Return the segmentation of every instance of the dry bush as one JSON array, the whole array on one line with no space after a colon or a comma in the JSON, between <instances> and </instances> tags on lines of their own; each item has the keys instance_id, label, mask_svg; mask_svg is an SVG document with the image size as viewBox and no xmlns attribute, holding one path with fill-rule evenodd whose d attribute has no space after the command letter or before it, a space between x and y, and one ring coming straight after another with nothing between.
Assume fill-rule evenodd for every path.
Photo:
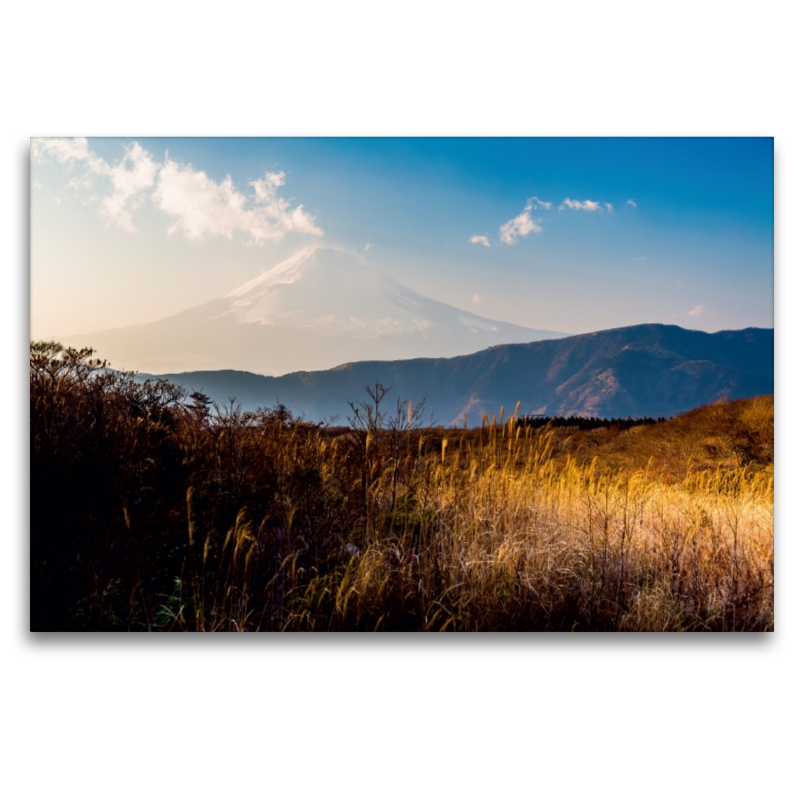
<instances>
[{"instance_id":1,"label":"dry bush","mask_svg":"<svg viewBox=\"0 0 800 800\"><path fill-rule=\"evenodd\" d=\"M37 343L31 353L31 620L34 630L771 630L773 626L773 563L772 398L722 403L655 425L619 430L532 429L487 419L479 430L421 428L422 408L399 404L386 413L382 386L374 386L366 403L354 404L350 427L334 429L297 420L282 406L245 414L232 403L223 408L166 383L141 383L91 360L91 351L63 351L53 343Z\"/></svg>"}]
</instances>

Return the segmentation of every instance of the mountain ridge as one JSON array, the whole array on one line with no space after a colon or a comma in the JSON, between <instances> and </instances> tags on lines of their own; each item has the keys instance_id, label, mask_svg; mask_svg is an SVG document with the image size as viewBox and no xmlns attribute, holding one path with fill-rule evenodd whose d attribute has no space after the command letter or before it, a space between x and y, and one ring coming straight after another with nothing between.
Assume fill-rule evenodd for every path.
<instances>
[{"instance_id":1,"label":"mountain ridge","mask_svg":"<svg viewBox=\"0 0 800 800\"><path fill-rule=\"evenodd\" d=\"M709 333L654 322L550 340L497 345L471 354L453 357L349 362L323 371L298 371L277 378L233 370L174 373L157 376L202 391L221 403L234 396L246 408L283 403L294 413L317 419L333 416L345 419L350 409L346 402L365 399L364 386L378 382L392 389L389 397L417 401L427 397L427 406L441 424L458 422L466 411L469 424L478 424L483 414L512 409L520 401L520 412L554 415L641 416L671 416L726 396L729 400L774 392L774 330L757 328Z\"/></svg>"}]
</instances>

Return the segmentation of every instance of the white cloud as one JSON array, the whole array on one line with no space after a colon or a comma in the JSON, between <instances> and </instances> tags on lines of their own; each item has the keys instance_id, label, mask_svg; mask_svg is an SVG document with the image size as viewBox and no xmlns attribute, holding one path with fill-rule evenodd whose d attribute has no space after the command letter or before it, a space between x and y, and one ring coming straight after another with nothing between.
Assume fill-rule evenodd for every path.
<instances>
[{"instance_id":1,"label":"white cloud","mask_svg":"<svg viewBox=\"0 0 800 800\"><path fill-rule=\"evenodd\" d=\"M169 234L182 231L187 238L200 240L210 236L224 236L230 239L237 230L249 235L252 243L260 244L266 241L280 241L287 232L293 231L319 236L324 232L315 225L313 217L300 206L289 208L289 202L278 196L277 189L284 184L284 173L266 173L264 178L251 182L254 192L250 199L236 189L230 175L218 184L204 172L195 170L191 165L182 165L168 159L160 170L153 199L158 208L177 219L168 229Z\"/></svg>"},{"instance_id":2,"label":"white cloud","mask_svg":"<svg viewBox=\"0 0 800 800\"><path fill-rule=\"evenodd\" d=\"M70 170L79 164L86 166L87 170L84 174L69 181L68 186L73 189L84 189L92 184L96 175L107 175L109 167L105 161L89 150L87 140L84 136L71 139L63 138L33 138L31 144L31 160L36 161L43 161L50 158L65 166Z\"/></svg>"},{"instance_id":3,"label":"white cloud","mask_svg":"<svg viewBox=\"0 0 800 800\"><path fill-rule=\"evenodd\" d=\"M490 247L490 243L487 237L482 235L474 235L469 239L469 243L476 244L481 244L486 247Z\"/></svg>"},{"instance_id":4,"label":"white cloud","mask_svg":"<svg viewBox=\"0 0 800 800\"><path fill-rule=\"evenodd\" d=\"M477 293L473 296L472 300L472 304L476 304L480 303L482 299L478 293Z\"/></svg>"},{"instance_id":5,"label":"white cloud","mask_svg":"<svg viewBox=\"0 0 800 800\"><path fill-rule=\"evenodd\" d=\"M536 209L543 208L549 211L553 203L539 200L537 197L533 197L528 200L528 204L531 208Z\"/></svg>"},{"instance_id":6,"label":"white cloud","mask_svg":"<svg viewBox=\"0 0 800 800\"><path fill-rule=\"evenodd\" d=\"M687 312L688 316L693 316L691 317L699 316L703 313L705 309L703 305L696 305L694 308Z\"/></svg>"},{"instance_id":7,"label":"white cloud","mask_svg":"<svg viewBox=\"0 0 800 800\"><path fill-rule=\"evenodd\" d=\"M609 212L613 212L613 205L609 203L605 203L606 209Z\"/></svg>"},{"instance_id":8,"label":"white cloud","mask_svg":"<svg viewBox=\"0 0 800 800\"><path fill-rule=\"evenodd\" d=\"M126 148L125 154L121 161L113 167L109 167L107 172L115 191L102 200L100 213L129 232L134 232L136 229L127 206L129 200L133 200L132 206L136 208L136 196L153 185L159 166L139 144L135 142Z\"/></svg>"},{"instance_id":9,"label":"white cloud","mask_svg":"<svg viewBox=\"0 0 800 800\"><path fill-rule=\"evenodd\" d=\"M60 163L65 164L83 161L100 163L104 165L104 161L89 151L87 139L83 137L77 137L72 139L64 138L33 138L31 144L31 155L33 160L41 160L46 156L50 156Z\"/></svg>"},{"instance_id":10,"label":"white cloud","mask_svg":"<svg viewBox=\"0 0 800 800\"><path fill-rule=\"evenodd\" d=\"M98 213L129 232L136 231L130 212L142 205L146 191L155 188L151 195L157 207L176 219L168 229L169 234L181 230L188 238L197 239L219 235L231 238L234 232L242 232L249 236L251 243L261 244L266 241L279 241L290 231L321 237L324 231L315 224L314 217L300 205L293 208L278 192L285 179L284 173L266 172L263 178L250 182L253 191L248 197L235 189L230 175L219 184L190 165L181 165L167 158L160 164L137 141L126 147L123 157L115 164L111 165L91 151L85 138L63 139L40 139L32 140L31 150L32 160L42 160L49 157L69 167L80 163L88 167L85 174L70 181L69 186L77 191L87 190L98 176L109 179L112 192L101 198Z\"/></svg>"},{"instance_id":11,"label":"white cloud","mask_svg":"<svg viewBox=\"0 0 800 800\"><path fill-rule=\"evenodd\" d=\"M628 199L626 202L626 203L634 208L636 208L637 207L637 203L632 199Z\"/></svg>"},{"instance_id":12,"label":"white cloud","mask_svg":"<svg viewBox=\"0 0 800 800\"><path fill-rule=\"evenodd\" d=\"M364 247L364 252L366 252L372 247L372 243L368 241Z\"/></svg>"},{"instance_id":13,"label":"white cloud","mask_svg":"<svg viewBox=\"0 0 800 800\"><path fill-rule=\"evenodd\" d=\"M85 189L92 185L96 176L101 176L109 179L114 191L102 199L99 214L131 233L135 230L128 207L128 200L135 202L136 196L152 186L159 166L147 151L136 142L126 147L122 159L113 166L89 149L86 138L78 137L73 139L53 138L32 140L31 153L33 160L42 160L49 156L58 162L71 167L79 163L87 167L86 174L71 180L68 185L75 190Z\"/></svg>"},{"instance_id":14,"label":"white cloud","mask_svg":"<svg viewBox=\"0 0 800 800\"><path fill-rule=\"evenodd\" d=\"M533 207L532 200L529 200L522 213L500 227L500 237L501 241L509 245L514 245L517 241L518 237L523 237L532 232L538 233L542 231L541 224L542 220L538 218L532 219L530 213Z\"/></svg>"},{"instance_id":15,"label":"white cloud","mask_svg":"<svg viewBox=\"0 0 800 800\"><path fill-rule=\"evenodd\" d=\"M562 210L566 208L578 210L595 211L600 210L601 206L600 202L588 200L582 201L574 201L566 197L559 209Z\"/></svg>"}]
</instances>

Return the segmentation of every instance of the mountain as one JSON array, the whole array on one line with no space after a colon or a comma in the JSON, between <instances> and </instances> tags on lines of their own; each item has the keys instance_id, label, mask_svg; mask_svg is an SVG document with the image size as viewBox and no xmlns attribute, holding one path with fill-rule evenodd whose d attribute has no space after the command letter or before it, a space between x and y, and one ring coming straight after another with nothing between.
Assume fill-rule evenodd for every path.
<instances>
[{"instance_id":1,"label":"mountain","mask_svg":"<svg viewBox=\"0 0 800 800\"><path fill-rule=\"evenodd\" d=\"M396 359L426 356L444 357L470 353L495 344L541 340L565 335L491 320L421 295L371 267L362 259L333 248L308 247L221 298L152 323L64 338L63 344L92 347L115 367L159 373L187 369L236 369L279 376L290 371L328 369L344 362L371 359Z\"/></svg>"},{"instance_id":2,"label":"mountain","mask_svg":"<svg viewBox=\"0 0 800 800\"><path fill-rule=\"evenodd\" d=\"M669 325L645 324L547 341L496 346L473 354L450 358L348 363L327 371L298 372L275 379L231 370L164 375L166 379L204 392L220 403L233 396L246 408L271 406L278 400L294 412L316 420L336 414L343 423L351 412L347 402L367 399L363 386L378 382L392 389L388 398L419 401L427 397L426 407L440 424L459 423L466 411L469 424L479 424L483 413L495 413L503 406L509 413L520 400L520 412L552 415L645 416L671 416L724 397L732 399L774 393L774 330L754 328L710 334Z\"/></svg>"}]
</instances>

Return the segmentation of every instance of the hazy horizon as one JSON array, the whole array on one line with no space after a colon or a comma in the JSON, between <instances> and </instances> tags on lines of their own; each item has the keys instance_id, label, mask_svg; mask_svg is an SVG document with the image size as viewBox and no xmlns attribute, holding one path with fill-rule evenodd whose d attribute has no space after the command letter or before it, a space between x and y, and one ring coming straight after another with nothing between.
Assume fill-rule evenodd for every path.
<instances>
[{"instance_id":1,"label":"hazy horizon","mask_svg":"<svg viewBox=\"0 0 800 800\"><path fill-rule=\"evenodd\" d=\"M31 337L60 338L156 321L222 297L310 245L338 247L417 293L485 318L516 325L574 334L652 321L706 331L773 326L773 140L768 138L684 139L214 139L32 139L31 168Z\"/></svg>"}]
</instances>

